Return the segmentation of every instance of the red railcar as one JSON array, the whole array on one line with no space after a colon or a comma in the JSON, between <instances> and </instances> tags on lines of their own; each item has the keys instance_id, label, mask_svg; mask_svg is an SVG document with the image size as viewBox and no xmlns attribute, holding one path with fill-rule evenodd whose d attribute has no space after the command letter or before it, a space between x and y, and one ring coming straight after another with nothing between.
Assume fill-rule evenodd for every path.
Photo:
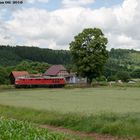
<instances>
[{"instance_id":1,"label":"red railcar","mask_svg":"<svg viewBox=\"0 0 140 140\"><path fill-rule=\"evenodd\" d=\"M61 77L49 77L45 78L47 77L35 78L29 78L23 77L25 78L17 78L15 81L15 87L19 88L22 87L63 87L65 84L65 79Z\"/></svg>"}]
</instances>

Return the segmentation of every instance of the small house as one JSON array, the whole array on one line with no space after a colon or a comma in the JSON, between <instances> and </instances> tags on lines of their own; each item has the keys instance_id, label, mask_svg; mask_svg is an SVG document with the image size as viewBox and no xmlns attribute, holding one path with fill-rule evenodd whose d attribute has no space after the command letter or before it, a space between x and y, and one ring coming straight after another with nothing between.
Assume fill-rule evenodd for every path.
<instances>
[{"instance_id":1,"label":"small house","mask_svg":"<svg viewBox=\"0 0 140 140\"><path fill-rule=\"evenodd\" d=\"M14 84L15 83L15 79L19 77L29 77L29 73L26 71L12 71L10 74L9 79L10 77L11 84Z\"/></svg>"},{"instance_id":2,"label":"small house","mask_svg":"<svg viewBox=\"0 0 140 140\"><path fill-rule=\"evenodd\" d=\"M46 71L44 75L46 76L57 77L58 76L65 77L69 75L68 71L66 69L63 65L53 65L47 70Z\"/></svg>"},{"instance_id":3,"label":"small house","mask_svg":"<svg viewBox=\"0 0 140 140\"><path fill-rule=\"evenodd\" d=\"M78 77L77 78L76 73L69 73L63 65L55 65L51 66L48 70L47 69L44 75L47 76L56 77L60 77L58 76L63 77L64 77L67 83L75 84L78 83L87 83L87 79L86 78Z\"/></svg>"}]
</instances>

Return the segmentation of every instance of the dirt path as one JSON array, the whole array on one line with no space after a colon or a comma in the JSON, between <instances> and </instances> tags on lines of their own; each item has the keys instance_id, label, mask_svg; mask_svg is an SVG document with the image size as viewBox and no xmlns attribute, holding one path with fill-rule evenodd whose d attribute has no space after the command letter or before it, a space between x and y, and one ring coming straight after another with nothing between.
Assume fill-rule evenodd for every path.
<instances>
[{"instance_id":1,"label":"dirt path","mask_svg":"<svg viewBox=\"0 0 140 140\"><path fill-rule=\"evenodd\" d=\"M128 140L126 139L122 139L120 138L107 135L103 135L95 133L89 133L77 131L72 130L60 127L58 127L47 125L41 125L38 127L45 128L52 131L61 132L67 134L78 136L85 138L91 138L92 140L92 138L96 140ZM131 140L133 139L128 139Z\"/></svg>"}]
</instances>

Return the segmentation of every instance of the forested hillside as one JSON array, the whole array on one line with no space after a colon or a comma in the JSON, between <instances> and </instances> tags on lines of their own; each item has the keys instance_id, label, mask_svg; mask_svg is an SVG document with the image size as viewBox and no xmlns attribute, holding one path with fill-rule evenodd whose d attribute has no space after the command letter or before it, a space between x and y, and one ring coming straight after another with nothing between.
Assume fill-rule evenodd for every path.
<instances>
[{"instance_id":1,"label":"forested hillside","mask_svg":"<svg viewBox=\"0 0 140 140\"><path fill-rule=\"evenodd\" d=\"M116 71L134 71L135 69L139 69L140 67L140 52L135 50L119 49L111 49L109 53L109 58L106 64L106 66L109 70L110 71L111 69L112 73L114 73L112 72L116 73Z\"/></svg>"},{"instance_id":2,"label":"forested hillside","mask_svg":"<svg viewBox=\"0 0 140 140\"><path fill-rule=\"evenodd\" d=\"M24 60L29 61L29 60L32 61L45 62L51 64L66 64L70 63L70 55L68 51L64 50L59 50L43 49L36 47L17 46L16 47L6 46L5 46L0 46L0 65L3 66L13 66L19 64L20 62Z\"/></svg>"},{"instance_id":3,"label":"forested hillside","mask_svg":"<svg viewBox=\"0 0 140 140\"><path fill-rule=\"evenodd\" d=\"M111 80L115 80L116 78L117 73L118 75L119 73L120 77L126 75L126 77L140 78L140 51L133 50L121 49L111 49L109 53L109 58L105 66L104 73L105 77L107 77Z\"/></svg>"},{"instance_id":4,"label":"forested hillside","mask_svg":"<svg viewBox=\"0 0 140 140\"><path fill-rule=\"evenodd\" d=\"M25 70L29 72L30 73L44 73L49 66L53 64L62 64L67 68L70 70L74 70L74 66L71 59L70 51L62 50L40 49L42 48L33 47L15 46L17 47L4 46L0 46L0 84L9 83L9 79L8 77L11 71L16 70ZM125 81L131 78L140 78L140 51L133 50L119 49L111 49L109 52L109 58L106 63L104 69L102 76L110 81L113 80L121 79ZM126 79L122 79L122 77L124 78Z\"/></svg>"},{"instance_id":5,"label":"forested hillside","mask_svg":"<svg viewBox=\"0 0 140 140\"><path fill-rule=\"evenodd\" d=\"M133 50L121 49L111 49L110 54L109 52L110 56L110 59L112 59L112 61L116 62L120 65L135 66L133 67L138 66L139 68L140 64L140 51Z\"/></svg>"},{"instance_id":6,"label":"forested hillside","mask_svg":"<svg viewBox=\"0 0 140 140\"><path fill-rule=\"evenodd\" d=\"M18 46L14 47L8 46L0 46L0 66L14 66L18 64L22 61L32 61L45 62L49 64L65 64L63 65L69 64L71 63L71 59L70 52L66 50L58 50L46 49L36 47ZM119 67L135 68L140 67L140 52L135 50L119 49L111 49L109 53L109 57L107 65L113 66L114 65L121 66Z\"/></svg>"}]
</instances>

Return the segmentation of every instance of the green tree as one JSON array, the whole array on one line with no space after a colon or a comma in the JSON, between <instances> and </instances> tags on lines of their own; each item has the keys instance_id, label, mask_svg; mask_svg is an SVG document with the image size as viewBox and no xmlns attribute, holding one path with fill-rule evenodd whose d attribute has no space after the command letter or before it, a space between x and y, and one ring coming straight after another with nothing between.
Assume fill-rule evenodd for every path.
<instances>
[{"instance_id":1,"label":"green tree","mask_svg":"<svg viewBox=\"0 0 140 140\"><path fill-rule=\"evenodd\" d=\"M132 77L135 78L140 78L140 69L135 69L131 74Z\"/></svg>"},{"instance_id":2,"label":"green tree","mask_svg":"<svg viewBox=\"0 0 140 140\"><path fill-rule=\"evenodd\" d=\"M9 82L9 78L8 75L9 77L8 73L4 67L0 67L0 84L8 84Z\"/></svg>"},{"instance_id":3,"label":"green tree","mask_svg":"<svg viewBox=\"0 0 140 140\"><path fill-rule=\"evenodd\" d=\"M73 40L70 44L70 49L73 61L75 65L77 73L82 76L88 78L88 82L91 83L92 79L97 77L101 75L102 73L104 64L105 64L108 57L108 53L106 49L106 46L108 42L107 38L104 35L100 29L96 28L88 28L86 29L85 29L80 33L78 35L74 37L74 42Z\"/></svg>"},{"instance_id":4,"label":"green tree","mask_svg":"<svg viewBox=\"0 0 140 140\"><path fill-rule=\"evenodd\" d=\"M130 78L131 78L129 73L125 71L120 71L116 74L116 78L119 80L122 80L124 82L128 82Z\"/></svg>"},{"instance_id":5,"label":"green tree","mask_svg":"<svg viewBox=\"0 0 140 140\"><path fill-rule=\"evenodd\" d=\"M15 67L15 70L22 71L28 71L30 73L35 74L39 73L43 73L47 70L50 65L49 64L44 62L45 63L41 62L43 63L38 62L34 62L30 61L31 62L27 61L23 61Z\"/></svg>"}]
</instances>

